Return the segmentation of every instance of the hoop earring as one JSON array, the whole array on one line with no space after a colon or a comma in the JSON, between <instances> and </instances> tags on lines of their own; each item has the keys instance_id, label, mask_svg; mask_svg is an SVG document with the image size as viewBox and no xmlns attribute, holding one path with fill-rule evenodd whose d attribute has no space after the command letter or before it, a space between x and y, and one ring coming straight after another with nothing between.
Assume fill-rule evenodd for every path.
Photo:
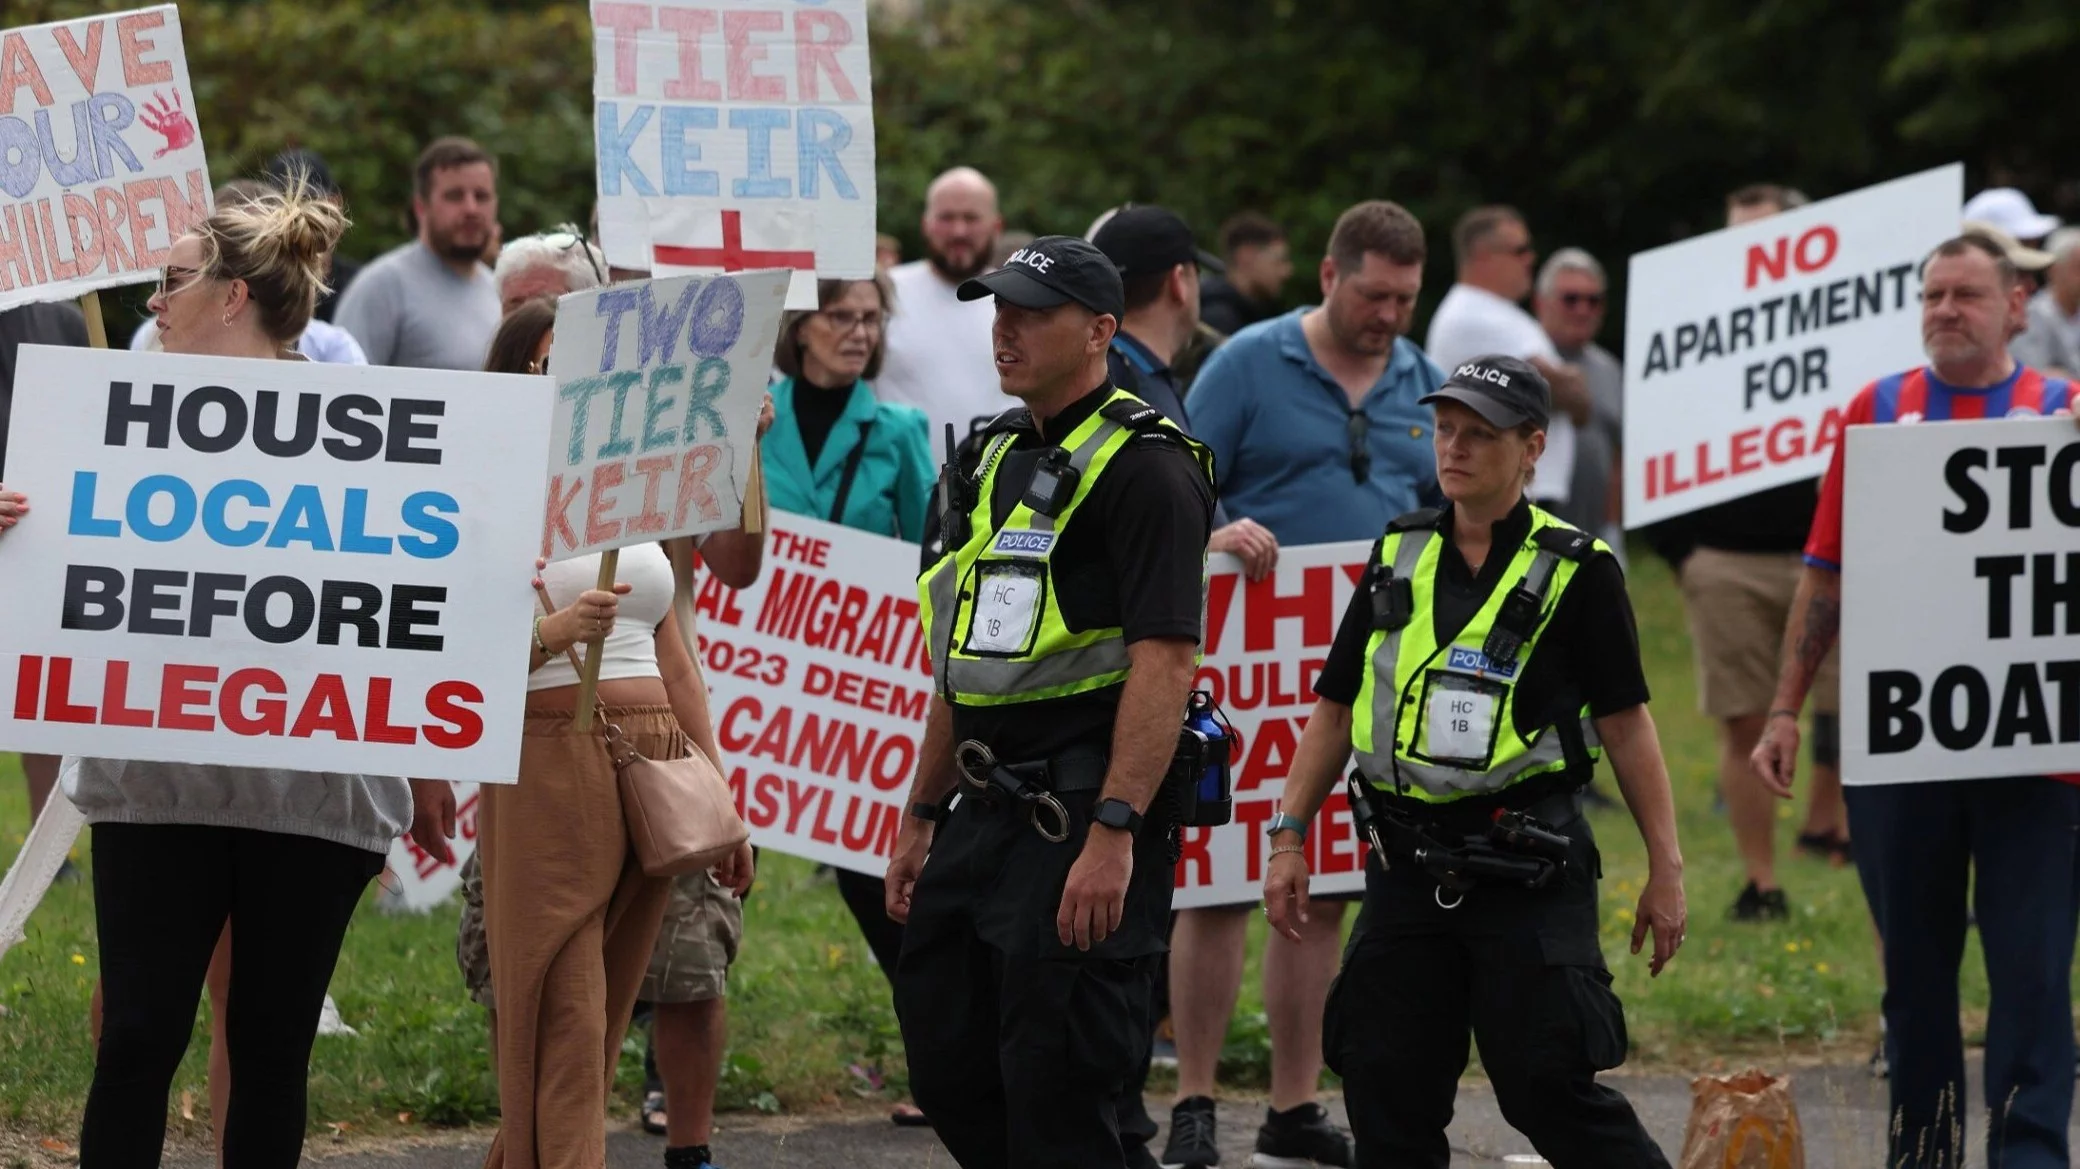
<instances>
[{"instance_id":1,"label":"hoop earring","mask_svg":"<svg viewBox=\"0 0 2080 1169\"><path fill-rule=\"evenodd\" d=\"M223 327L230 328L232 324L232 314L227 312L221 319Z\"/></svg>"}]
</instances>

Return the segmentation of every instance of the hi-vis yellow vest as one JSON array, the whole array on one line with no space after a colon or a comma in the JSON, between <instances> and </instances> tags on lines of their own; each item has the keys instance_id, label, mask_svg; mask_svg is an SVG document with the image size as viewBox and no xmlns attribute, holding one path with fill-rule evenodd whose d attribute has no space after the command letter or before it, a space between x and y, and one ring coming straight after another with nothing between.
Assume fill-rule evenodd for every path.
<instances>
[{"instance_id":1,"label":"hi-vis yellow vest","mask_svg":"<svg viewBox=\"0 0 2080 1169\"><path fill-rule=\"evenodd\" d=\"M1352 739L1359 771L1374 787L1432 804L1492 793L1571 766L1561 729L1545 725L1520 735L1516 717L1517 682L1540 649L1542 635L1582 562L1607 546L1533 506L1531 527L1496 587L1478 611L1448 643L1437 642L1434 615L1435 586L1443 540L1433 523L1400 530L1400 520L1381 543L1379 568L1410 584L1413 600L1409 622L1399 629L1374 629L1368 644L1368 664L1354 709ZM1521 587L1539 598L1536 624L1526 633L1513 662L1498 665L1485 650L1508 596ZM1578 714L1581 746L1592 764L1601 751L1586 705ZM1392 739L1383 742L1381 728L1390 728Z\"/></svg>"},{"instance_id":2,"label":"hi-vis yellow vest","mask_svg":"<svg viewBox=\"0 0 2080 1169\"><path fill-rule=\"evenodd\" d=\"M998 526L991 521L995 477L1016 436L999 432L985 447L966 541L946 553L919 578L921 611L939 692L949 703L972 706L1006 705L1074 695L1123 682L1130 660L1121 627L1071 631L1062 614L1051 562L1061 534L1120 450L1138 433L1159 430L1186 446L1212 481L1212 454L1135 396L1115 389L1105 403L1059 442L1078 478L1071 496L1054 517L1038 513L1021 498Z\"/></svg>"}]
</instances>

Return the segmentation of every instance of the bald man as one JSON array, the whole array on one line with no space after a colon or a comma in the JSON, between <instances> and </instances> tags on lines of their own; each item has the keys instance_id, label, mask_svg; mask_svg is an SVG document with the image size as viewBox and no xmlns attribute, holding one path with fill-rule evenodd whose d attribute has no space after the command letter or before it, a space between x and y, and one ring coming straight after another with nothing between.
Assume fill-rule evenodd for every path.
<instances>
[{"instance_id":1,"label":"bald man","mask_svg":"<svg viewBox=\"0 0 2080 1169\"><path fill-rule=\"evenodd\" d=\"M978 170L959 166L938 176L928 187L922 225L927 259L894 266L888 273L897 295L886 333L882 370L872 385L882 400L911 404L925 410L931 425L931 448L935 461L944 459L943 436L945 425L952 424L957 439L964 439L977 419L986 421L1016 404L1000 392L991 334L994 310L989 298L961 302L954 295L960 283L986 270L1002 228L995 187Z\"/></svg>"}]
</instances>

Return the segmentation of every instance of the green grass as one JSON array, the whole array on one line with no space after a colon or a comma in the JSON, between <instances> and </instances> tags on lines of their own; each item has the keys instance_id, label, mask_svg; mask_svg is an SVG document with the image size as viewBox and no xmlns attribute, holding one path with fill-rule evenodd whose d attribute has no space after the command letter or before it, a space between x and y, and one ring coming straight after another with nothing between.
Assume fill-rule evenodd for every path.
<instances>
[{"instance_id":1,"label":"green grass","mask_svg":"<svg viewBox=\"0 0 2080 1169\"><path fill-rule=\"evenodd\" d=\"M1655 710L1676 791L1692 918L1686 950L1660 979L1648 979L1645 960L1627 955L1631 910L1645 873L1644 851L1623 812L1600 815L1596 824L1605 857L1604 944L1628 1013L1635 1062L1690 1071L1755 1054L1862 1054L1874 1029L1880 983L1869 925L1853 871L1786 856L1779 868L1796 912L1787 924L1734 926L1723 915L1744 881L1724 818L1712 811L1716 751L1711 723L1696 713L1689 649L1679 598L1665 566L1642 555L1634 559L1634 594ZM731 982L731 1047L722 1090L724 1108L795 1111L871 1093L850 1067L879 1066L893 1095L904 1088L900 1044L885 983L834 889L806 863L770 853L746 915L746 945ZM387 916L369 907L356 918L331 989L360 1039L320 1039L311 1072L313 1131L343 1124L356 1134L491 1120L497 1109L481 1011L465 999L453 955L455 915ZM71 1140L93 1066L86 1012L97 958L89 888L78 882L55 888L29 924L29 939L0 961L0 1127ZM1238 1088L1260 1083L1267 1069L1257 972L1264 923L1256 920L1249 971L1223 1067ZM11 757L0 756L0 866L10 861L27 827L26 799ZM192 1093L196 1122L175 1122L194 1138L206 1134L206 1009L173 1094ZM1966 1012L1983 1012L1986 991L1974 940L1964 968ZM640 1047L632 1040L620 1077L624 1105L633 1098Z\"/></svg>"}]
</instances>

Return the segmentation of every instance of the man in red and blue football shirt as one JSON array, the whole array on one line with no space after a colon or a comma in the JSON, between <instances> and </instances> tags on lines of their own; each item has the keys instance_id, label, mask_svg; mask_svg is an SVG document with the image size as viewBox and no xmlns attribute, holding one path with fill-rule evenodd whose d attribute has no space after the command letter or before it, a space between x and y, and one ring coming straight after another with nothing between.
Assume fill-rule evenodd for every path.
<instances>
[{"instance_id":1,"label":"man in red and blue football shirt","mask_svg":"<svg viewBox=\"0 0 2080 1169\"><path fill-rule=\"evenodd\" d=\"M2075 1076L2070 991L2076 908L2072 894L2080 788L2051 776L1851 786L1845 790L1857 867L1883 943L1893 1124L1887 1165L1919 1169L1952 1164L1963 1144L1966 1089L1958 987L1971 885L1991 992L1985 1067L1990 1162L2011 1169L2066 1168ZM2074 387L2016 364L2005 343L2024 319L2027 294L2014 266L1996 244L1969 234L1941 244L1923 264L1922 331L1929 365L1865 386L1846 410L1845 425L2029 417L2074 411ZM1762 782L1780 797L1790 797L1798 740L1798 717L1813 676L1839 634L1845 443L1835 447L1805 552L1805 567L1787 627L1780 678L1766 730L1751 759Z\"/></svg>"}]
</instances>

